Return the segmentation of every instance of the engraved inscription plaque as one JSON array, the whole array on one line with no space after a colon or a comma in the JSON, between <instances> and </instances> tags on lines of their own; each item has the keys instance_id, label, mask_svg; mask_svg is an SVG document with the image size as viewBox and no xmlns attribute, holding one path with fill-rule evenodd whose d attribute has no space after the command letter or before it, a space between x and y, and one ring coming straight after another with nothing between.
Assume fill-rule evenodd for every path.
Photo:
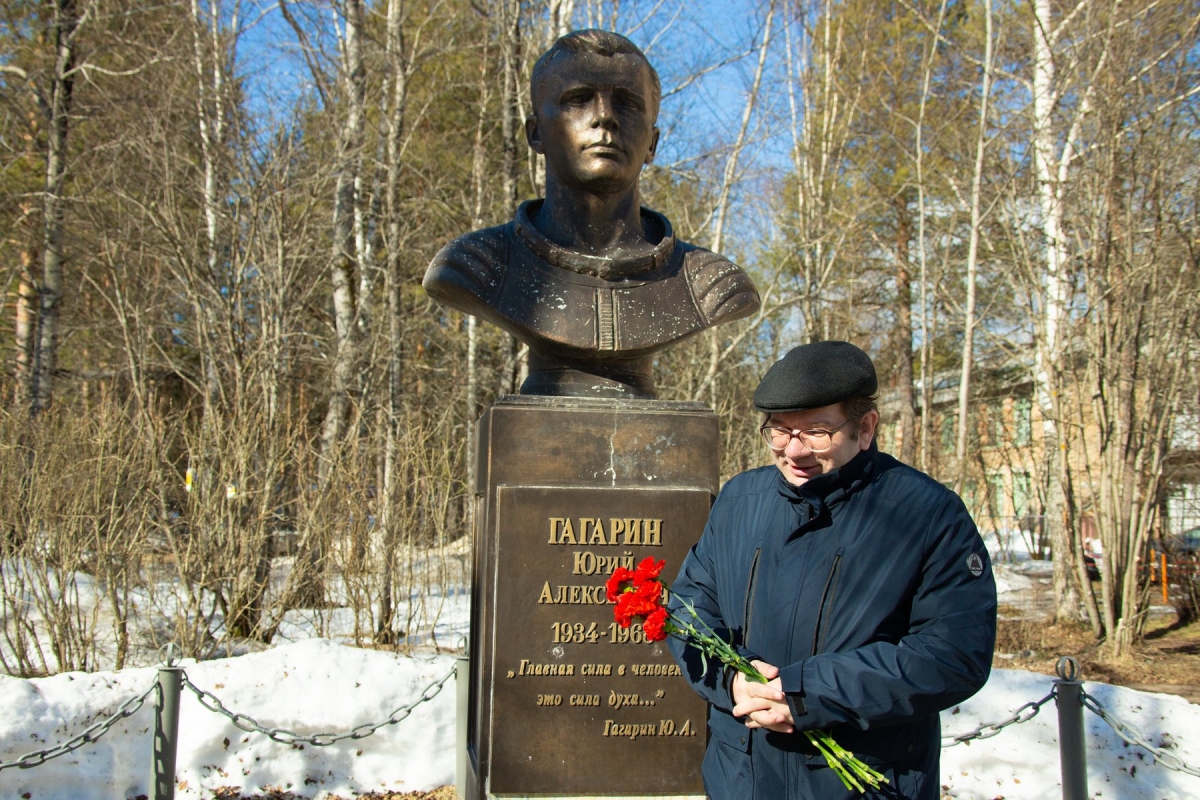
<instances>
[{"instance_id":1,"label":"engraved inscription plaque","mask_svg":"<svg viewBox=\"0 0 1200 800\"><path fill-rule=\"evenodd\" d=\"M476 523L472 613L470 701L465 724L468 767L463 789L470 800L498 797L693 797L704 796L700 771L706 739L705 705L680 675L663 643L646 643L639 625L624 630L615 624L603 585L617 565L631 566L648 556L668 562L663 577L669 581L702 531L718 485L717 419L699 403L503 397L482 416L477 450Z\"/></svg>"},{"instance_id":2,"label":"engraved inscription plaque","mask_svg":"<svg viewBox=\"0 0 1200 800\"><path fill-rule=\"evenodd\" d=\"M587 794L619 784L624 794L679 793L681 782L695 790L704 744L704 705L683 680L663 643L645 643L640 626L619 628L604 594L604 582L617 563L631 564L649 555L677 569L709 513L710 493L700 489L629 490L501 487L498 491L498 549L494 574L496 625L492 695L493 724L491 790L494 794L525 793Z\"/></svg>"}]
</instances>

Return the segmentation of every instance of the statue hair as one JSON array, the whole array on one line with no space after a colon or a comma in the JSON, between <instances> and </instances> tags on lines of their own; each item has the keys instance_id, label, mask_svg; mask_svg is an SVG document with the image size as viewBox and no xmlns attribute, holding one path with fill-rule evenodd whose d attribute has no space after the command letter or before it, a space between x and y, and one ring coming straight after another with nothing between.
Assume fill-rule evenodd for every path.
<instances>
[{"instance_id":1,"label":"statue hair","mask_svg":"<svg viewBox=\"0 0 1200 800\"><path fill-rule=\"evenodd\" d=\"M634 43L624 36L613 32L599 29L585 29L571 32L558 38L552 46L538 58L532 70L530 82L530 95L535 111L539 104L539 89L546 71L552 62L562 56L586 52L608 57L619 55L629 55L640 59L645 65L650 75L652 87L652 99L656 113L661 99L661 82L658 74L643 52Z\"/></svg>"}]
</instances>

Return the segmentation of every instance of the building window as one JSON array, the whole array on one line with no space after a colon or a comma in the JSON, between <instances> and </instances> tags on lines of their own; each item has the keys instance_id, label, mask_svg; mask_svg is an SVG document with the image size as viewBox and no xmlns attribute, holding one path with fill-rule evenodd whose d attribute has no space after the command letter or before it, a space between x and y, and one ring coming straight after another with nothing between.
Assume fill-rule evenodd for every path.
<instances>
[{"instance_id":1,"label":"building window","mask_svg":"<svg viewBox=\"0 0 1200 800\"><path fill-rule=\"evenodd\" d=\"M1173 535L1179 535L1200 527L1200 484L1194 483L1182 483L1171 492L1167 499L1166 530Z\"/></svg>"},{"instance_id":2,"label":"building window","mask_svg":"<svg viewBox=\"0 0 1200 800\"><path fill-rule=\"evenodd\" d=\"M1014 472L1012 476L1013 482L1013 512L1016 517L1023 517L1029 513L1031 497L1031 481L1029 472Z\"/></svg>"},{"instance_id":3,"label":"building window","mask_svg":"<svg viewBox=\"0 0 1200 800\"><path fill-rule=\"evenodd\" d=\"M1000 446L1004 442L1005 434L1003 407L1003 402L990 403L986 408L987 424L988 445L992 447Z\"/></svg>"},{"instance_id":4,"label":"building window","mask_svg":"<svg viewBox=\"0 0 1200 800\"><path fill-rule=\"evenodd\" d=\"M1032 426L1031 415L1032 402L1030 398L1026 397L1015 398L1013 406L1015 443L1019 446L1028 446L1031 442L1031 430Z\"/></svg>"},{"instance_id":5,"label":"building window","mask_svg":"<svg viewBox=\"0 0 1200 800\"><path fill-rule=\"evenodd\" d=\"M988 510L991 517L997 519L1003 517L1006 509L1005 498L1006 493L1005 478L1004 474L996 473L987 476L988 502Z\"/></svg>"}]
</instances>

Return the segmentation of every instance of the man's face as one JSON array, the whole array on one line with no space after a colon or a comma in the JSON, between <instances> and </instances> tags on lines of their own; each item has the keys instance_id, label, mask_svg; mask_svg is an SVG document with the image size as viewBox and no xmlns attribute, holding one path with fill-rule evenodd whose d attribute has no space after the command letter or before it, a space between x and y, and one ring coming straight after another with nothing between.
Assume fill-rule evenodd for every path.
<instances>
[{"instance_id":1,"label":"man's face","mask_svg":"<svg viewBox=\"0 0 1200 800\"><path fill-rule=\"evenodd\" d=\"M873 438L879 417L877 411L870 411L861 419L857 439L852 438L851 425L844 425L832 435L830 449L815 454L794 435L783 450L769 448L775 464L790 484L800 486L816 476L838 469L851 461L859 452L868 449ZM794 431L819 429L829 431L839 427L847 420L840 403L816 409L772 414L765 423Z\"/></svg>"},{"instance_id":2,"label":"man's face","mask_svg":"<svg viewBox=\"0 0 1200 800\"><path fill-rule=\"evenodd\" d=\"M588 52L560 56L549 65L535 94L535 113L526 120L527 141L534 150L545 155L548 174L564 185L606 193L626 191L636 185L642 167L651 161L656 149L659 133L654 123L657 114L649 70L637 56L621 54L610 57Z\"/></svg>"}]
</instances>

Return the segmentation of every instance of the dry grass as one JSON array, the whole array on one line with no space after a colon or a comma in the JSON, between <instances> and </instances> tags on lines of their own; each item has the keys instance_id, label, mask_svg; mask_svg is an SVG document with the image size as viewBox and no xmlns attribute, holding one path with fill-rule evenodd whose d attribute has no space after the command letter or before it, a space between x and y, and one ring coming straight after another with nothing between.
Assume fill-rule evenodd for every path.
<instances>
[{"instance_id":1,"label":"dry grass","mask_svg":"<svg viewBox=\"0 0 1200 800\"><path fill-rule=\"evenodd\" d=\"M1168 691L1168 687L1179 687L1183 696L1194 696L1200 681L1200 622L1182 624L1173 616L1155 618L1148 623L1146 636L1130 656L1119 659L1109 658L1101 642L1096 641L1087 625L1068 623L1049 624L1038 620L1001 620L998 627L997 652L1011 657L996 656L994 667L1021 669L1052 675L1059 656L1072 656L1079 663L1083 680L1135 687L1153 686L1160 691Z\"/></svg>"}]
</instances>

